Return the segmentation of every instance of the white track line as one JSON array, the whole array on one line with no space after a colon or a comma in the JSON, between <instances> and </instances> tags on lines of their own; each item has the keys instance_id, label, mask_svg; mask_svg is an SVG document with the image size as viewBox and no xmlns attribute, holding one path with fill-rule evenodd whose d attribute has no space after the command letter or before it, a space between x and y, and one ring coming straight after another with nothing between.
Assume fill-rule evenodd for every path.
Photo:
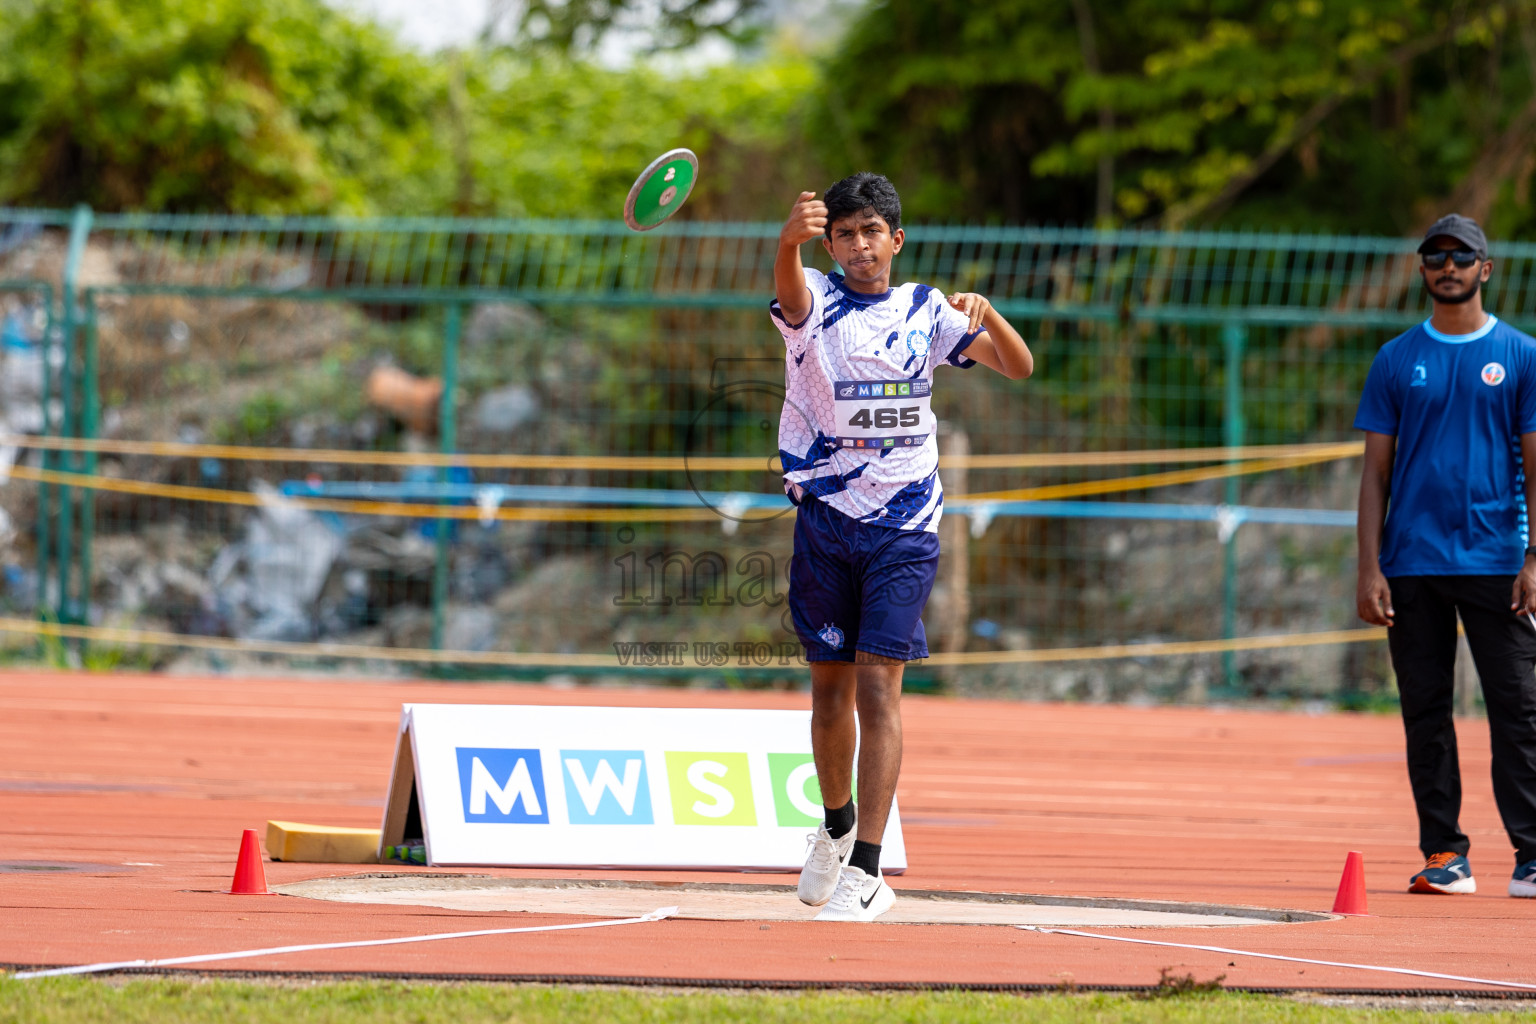
<instances>
[{"instance_id":1,"label":"white track line","mask_svg":"<svg viewBox=\"0 0 1536 1024\"><path fill-rule=\"evenodd\" d=\"M1069 935L1104 940L1175 948L1207 951L1230 955L1236 955L1307 964L1365 970L1479 984L1488 986L1536 991L1536 984L1530 984L1441 973L1404 968L1303 958L1220 947L1133 938L1072 930L1023 925L1016 925L1018 929L1047 934Z\"/></svg>"},{"instance_id":2,"label":"white track line","mask_svg":"<svg viewBox=\"0 0 1536 1024\"><path fill-rule=\"evenodd\" d=\"M569 924L429 934L386 939L295 945L161 959L111 962L17 973L11 976L17 980L101 972L132 968L152 968L303 952L390 945L474 937L597 928L659 921L675 914L679 908L675 906L658 909L641 917Z\"/></svg>"}]
</instances>

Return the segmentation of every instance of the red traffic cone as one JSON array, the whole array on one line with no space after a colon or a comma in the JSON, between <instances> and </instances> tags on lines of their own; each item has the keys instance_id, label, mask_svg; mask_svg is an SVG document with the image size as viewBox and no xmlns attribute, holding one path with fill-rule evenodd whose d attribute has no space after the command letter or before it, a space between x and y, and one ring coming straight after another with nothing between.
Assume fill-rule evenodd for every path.
<instances>
[{"instance_id":1,"label":"red traffic cone","mask_svg":"<svg viewBox=\"0 0 1536 1024\"><path fill-rule=\"evenodd\" d=\"M245 829L243 835L231 886L225 893L240 895L276 895L269 891L265 880L261 849L257 829Z\"/></svg>"},{"instance_id":2,"label":"red traffic cone","mask_svg":"<svg viewBox=\"0 0 1536 1024\"><path fill-rule=\"evenodd\" d=\"M1352 851L1348 854L1332 910L1334 914L1353 916L1368 916L1363 861L1363 854L1357 851Z\"/></svg>"}]
</instances>

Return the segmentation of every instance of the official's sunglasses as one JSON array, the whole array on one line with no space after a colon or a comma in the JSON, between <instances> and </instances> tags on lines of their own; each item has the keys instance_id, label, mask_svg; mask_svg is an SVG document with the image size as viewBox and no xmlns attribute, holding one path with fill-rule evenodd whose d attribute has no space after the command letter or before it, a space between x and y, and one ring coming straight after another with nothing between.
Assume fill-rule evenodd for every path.
<instances>
[{"instance_id":1,"label":"official's sunglasses","mask_svg":"<svg viewBox=\"0 0 1536 1024\"><path fill-rule=\"evenodd\" d=\"M1465 269L1472 266L1478 262L1480 258L1476 252L1465 248L1453 250L1441 250L1423 254L1422 261L1425 267L1432 270L1438 270L1444 267L1448 258L1460 269Z\"/></svg>"}]
</instances>

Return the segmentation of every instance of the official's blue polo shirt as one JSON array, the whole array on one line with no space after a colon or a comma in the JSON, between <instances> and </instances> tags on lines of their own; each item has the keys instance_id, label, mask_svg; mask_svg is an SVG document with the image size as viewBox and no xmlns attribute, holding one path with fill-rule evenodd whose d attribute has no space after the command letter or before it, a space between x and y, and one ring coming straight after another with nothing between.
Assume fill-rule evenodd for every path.
<instances>
[{"instance_id":1,"label":"official's blue polo shirt","mask_svg":"<svg viewBox=\"0 0 1536 1024\"><path fill-rule=\"evenodd\" d=\"M1357 429L1396 436L1396 450L1380 563L1384 575L1513 575L1522 569L1528 528L1519 435L1536 431L1536 340L1489 316L1482 329L1468 335L1445 335L1423 322L1383 346L1372 363L1354 424Z\"/></svg>"}]
</instances>

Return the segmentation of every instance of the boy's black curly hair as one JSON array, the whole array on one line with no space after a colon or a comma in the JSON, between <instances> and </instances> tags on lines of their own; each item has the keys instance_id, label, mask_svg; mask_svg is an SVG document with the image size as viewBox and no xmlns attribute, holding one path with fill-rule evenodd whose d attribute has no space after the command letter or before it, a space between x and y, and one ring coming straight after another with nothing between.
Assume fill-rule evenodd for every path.
<instances>
[{"instance_id":1,"label":"boy's black curly hair","mask_svg":"<svg viewBox=\"0 0 1536 1024\"><path fill-rule=\"evenodd\" d=\"M827 189L823 198L828 210L828 220L825 235L830 238L832 225L839 220L871 208L885 220L891 232L895 232L901 226L901 206L898 193L890 181L882 175L870 172L860 172L844 178Z\"/></svg>"}]
</instances>

